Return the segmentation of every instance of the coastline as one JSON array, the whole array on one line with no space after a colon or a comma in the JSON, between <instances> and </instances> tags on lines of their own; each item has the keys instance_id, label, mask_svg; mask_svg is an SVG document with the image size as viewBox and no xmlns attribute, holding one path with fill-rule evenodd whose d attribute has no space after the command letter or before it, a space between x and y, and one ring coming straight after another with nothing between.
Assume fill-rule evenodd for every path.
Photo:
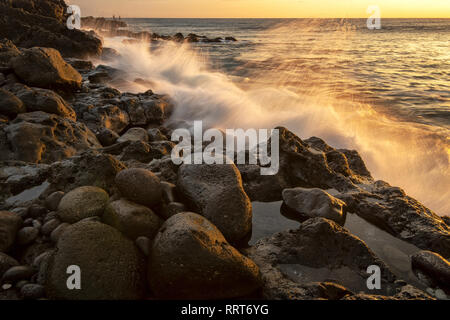
<instances>
[{"instance_id":1,"label":"coastline","mask_svg":"<svg viewBox=\"0 0 450 320\"><path fill-rule=\"evenodd\" d=\"M176 107L170 97L151 92L151 84L135 79L149 90L136 94L118 91L110 86L111 82L123 80L123 71L108 66L107 61L120 53L102 46L92 33L63 30L64 11L62 6L59 16L42 19L43 25L58 26L64 39L77 38L72 46L62 45L62 41L36 37L26 45L14 37L0 44L0 97L2 104L0 111L0 188L1 194L0 211L0 261L2 284L0 298L11 299L161 299L227 299L245 297L269 299L392 299L433 299L449 293L447 265L450 254L450 223L448 217L440 217L399 188L374 180L357 151L334 148L319 138L301 139L286 128L278 127L280 134L280 172L273 176L261 176L259 164L235 165L176 165L171 161L173 122L167 123ZM395 237L424 250L415 254L411 263L430 291L424 292L399 279L391 270L366 244L343 227L347 214L355 214ZM381 268L383 290L362 293L350 288L353 279L343 279L341 283L293 281L281 268L286 264L304 265L312 268L347 269L362 278L370 264ZM245 241L252 229L252 205L254 201L263 202L283 201L285 211L302 223L298 230L280 232L249 247ZM68 290L65 286L66 270L69 265L78 265L88 275L86 290ZM196 35L157 36L145 34L132 34L135 39L182 42L209 38ZM16 21L33 16L37 20L41 13L24 13L0 4ZM94 53L106 63L95 67L91 61L78 58Z\"/></svg>"}]
</instances>

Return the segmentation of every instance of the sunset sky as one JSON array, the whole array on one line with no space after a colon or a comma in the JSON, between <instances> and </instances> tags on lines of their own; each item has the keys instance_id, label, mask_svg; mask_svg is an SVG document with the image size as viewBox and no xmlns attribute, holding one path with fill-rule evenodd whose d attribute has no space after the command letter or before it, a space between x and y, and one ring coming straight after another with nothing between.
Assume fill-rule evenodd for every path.
<instances>
[{"instance_id":1,"label":"sunset sky","mask_svg":"<svg viewBox=\"0 0 450 320\"><path fill-rule=\"evenodd\" d=\"M182 17L201 18L205 17L254 18L282 18L311 17L316 18L337 17L352 18L370 16L366 12L369 5L377 5L381 8L382 17L389 18L397 17L402 18L410 17L423 18L450 18L450 0L71 0L66 2L80 6L82 11L82 15L106 16L119 15L123 17L162 17L177 18Z\"/></svg>"}]
</instances>

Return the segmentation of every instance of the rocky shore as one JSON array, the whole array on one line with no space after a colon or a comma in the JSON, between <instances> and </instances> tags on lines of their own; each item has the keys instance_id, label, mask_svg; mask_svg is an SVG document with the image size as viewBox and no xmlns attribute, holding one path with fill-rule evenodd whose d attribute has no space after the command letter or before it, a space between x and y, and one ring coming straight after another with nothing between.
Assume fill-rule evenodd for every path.
<instances>
[{"instance_id":1,"label":"rocky shore","mask_svg":"<svg viewBox=\"0 0 450 320\"><path fill-rule=\"evenodd\" d=\"M261 176L259 165L175 165L171 159L173 125L167 125L176 107L168 96L148 91L137 94L119 92L110 85L122 80L121 71L108 66L101 40L93 33L65 28L66 6L62 0L0 0L0 76L0 299L69 299L86 300L181 299L297 299L374 300L445 299L450 295L450 225L448 216L442 218L400 189L382 181L375 181L357 151L333 148L319 138L301 139L286 128L280 127L280 172L274 176ZM344 227L348 214L355 214L392 235L421 249L411 259L411 267L423 289L401 279L367 244ZM275 234L250 247L247 243L252 229L252 205L254 201L266 202L283 201L282 213L302 223L299 228ZM327 270L344 276L344 281L327 278L313 280L290 276L288 268L293 266L315 271ZM374 265L380 268L381 289L370 290L366 286L367 268ZM70 290L67 285L68 270L72 265L81 268L81 290ZM124 26L103 21L105 29L119 30ZM88 57L103 58L106 62L95 67ZM89 19L95 26L100 20Z\"/></svg>"}]
</instances>

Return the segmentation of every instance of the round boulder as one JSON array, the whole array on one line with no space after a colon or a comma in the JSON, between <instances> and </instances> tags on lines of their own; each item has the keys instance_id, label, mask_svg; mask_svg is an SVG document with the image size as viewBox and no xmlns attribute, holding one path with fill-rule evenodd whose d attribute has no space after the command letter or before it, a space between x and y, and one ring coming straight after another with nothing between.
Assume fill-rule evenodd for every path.
<instances>
[{"instance_id":1,"label":"round boulder","mask_svg":"<svg viewBox=\"0 0 450 320\"><path fill-rule=\"evenodd\" d=\"M96 216L101 216L103 213L109 201L109 196L104 190L97 187L89 186L84 186L73 190L65 195L60 202L58 208L58 215L63 222L71 223L75 223L83 219Z\"/></svg>"},{"instance_id":2,"label":"round boulder","mask_svg":"<svg viewBox=\"0 0 450 320\"><path fill-rule=\"evenodd\" d=\"M159 178L149 170L137 168L124 170L117 174L115 181L117 186L124 197L136 203L146 206L151 207L160 203L162 196L162 192Z\"/></svg>"},{"instance_id":3,"label":"round boulder","mask_svg":"<svg viewBox=\"0 0 450 320\"><path fill-rule=\"evenodd\" d=\"M243 188L241 176L237 168L234 164L213 164L187 165L183 164L179 169L177 186L181 197L185 199L193 211L197 212L209 220L218 227L228 241L234 244L238 243L250 233L252 225L252 208L250 200Z\"/></svg>"},{"instance_id":4,"label":"round boulder","mask_svg":"<svg viewBox=\"0 0 450 320\"><path fill-rule=\"evenodd\" d=\"M103 216L103 222L122 232L126 236L131 239L134 240L142 236L153 239L157 232L163 221L150 209L144 206L133 203L127 200L122 199L122 200L115 201L109 204Z\"/></svg>"},{"instance_id":5,"label":"round boulder","mask_svg":"<svg viewBox=\"0 0 450 320\"><path fill-rule=\"evenodd\" d=\"M145 262L143 256L135 245L118 231L111 227L100 222L85 220L68 227L58 240L56 253L50 259L47 272L46 289L47 296L51 299L62 300L127 300L142 299L145 292ZM81 290L69 290L67 284L69 275L67 271L70 266L78 266L81 274L80 283ZM72 275L76 276L76 270Z\"/></svg>"},{"instance_id":6,"label":"round boulder","mask_svg":"<svg viewBox=\"0 0 450 320\"><path fill-rule=\"evenodd\" d=\"M241 254L227 242L222 234L213 224L203 217L195 213L186 212L175 215L162 226L153 243L149 259L149 269L148 278L153 292L157 297L165 299L222 299L242 297L252 293L261 286L259 270L255 263Z\"/></svg>"}]
</instances>

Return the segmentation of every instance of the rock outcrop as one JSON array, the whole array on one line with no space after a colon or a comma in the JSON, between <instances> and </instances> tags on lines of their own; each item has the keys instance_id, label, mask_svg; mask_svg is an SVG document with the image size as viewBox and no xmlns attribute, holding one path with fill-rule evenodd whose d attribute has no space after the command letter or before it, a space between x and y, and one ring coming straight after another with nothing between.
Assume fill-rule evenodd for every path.
<instances>
[{"instance_id":1,"label":"rock outcrop","mask_svg":"<svg viewBox=\"0 0 450 320\"><path fill-rule=\"evenodd\" d=\"M149 268L148 277L153 293L158 297L165 299L222 299L244 297L256 291L261 285L258 267L249 259L240 254L237 250L230 246L217 228L202 216L193 213L185 212L176 215L166 221L155 238L149 259Z\"/></svg>"},{"instance_id":2,"label":"rock outcrop","mask_svg":"<svg viewBox=\"0 0 450 320\"><path fill-rule=\"evenodd\" d=\"M12 41L16 46L28 48L36 46L49 47L57 49L65 56L80 57L100 55L102 50L102 43L93 33L89 33L75 29L71 30L67 27L66 22L68 17L66 4L61 0L0 0L0 38L6 38Z\"/></svg>"}]
</instances>

